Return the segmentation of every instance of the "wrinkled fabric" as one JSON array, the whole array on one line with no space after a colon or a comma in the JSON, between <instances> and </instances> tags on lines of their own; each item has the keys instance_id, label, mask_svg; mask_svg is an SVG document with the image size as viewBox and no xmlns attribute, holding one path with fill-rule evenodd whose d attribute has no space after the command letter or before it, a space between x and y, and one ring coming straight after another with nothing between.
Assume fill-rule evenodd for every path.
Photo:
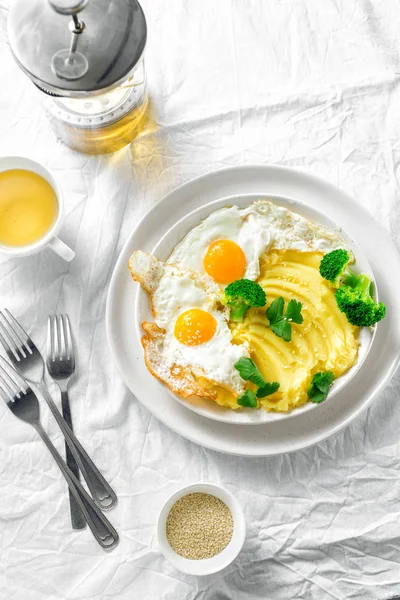
<instances>
[{"instance_id":1,"label":"wrinkled fabric","mask_svg":"<svg viewBox=\"0 0 400 600\"><path fill-rule=\"evenodd\" d=\"M107 555L96 545L89 531L71 531L66 485L52 459L33 429L15 418L0 402L0 598L10 600L229 600L378 600L400 595L400 373L359 419L339 434L310 449L281 457L249 459L224 455L199 447L170 431L147 412L122 384L107 346L104 315L109 280L122 245L143 214L168 191L198 175L224 167L252 163L276 163L305 170L340 186L372 213L400 248L400 12L397 0L301 0L283 2L279 0L174 0L143 0L149 31L146 57L152 116L145 131L131 146L111 156L91 157L75 153L55 139L42 107L40 94L13 61L5 34L8 0L0 0L0 155L26 155L46 165L60 182L67 209L60 237L76 251L76 259L68 265L49 251L19 260L0 256L0 305L10 307L43 350L47 314L66 310L70 316L78 349L77 374L71 385L71 403L76 432L119 496L119 505L107 515L121 534L120 546ZM158 552L155 526L158 512L167 496L179 487L197 480L214 481L231 490L243 505L248 525L248 536L239 558L222 573L200 579L177 572ZM43 424L60 452L64 441L46 406L42 406Z\"/></svg>"}]
</instances>

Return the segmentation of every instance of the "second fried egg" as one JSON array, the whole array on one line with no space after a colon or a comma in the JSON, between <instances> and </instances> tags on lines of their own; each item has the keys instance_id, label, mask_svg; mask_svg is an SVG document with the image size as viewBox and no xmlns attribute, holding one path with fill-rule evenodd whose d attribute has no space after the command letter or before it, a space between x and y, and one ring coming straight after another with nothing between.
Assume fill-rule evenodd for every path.
<instances>
[{"instance_id":1,"label":"second fried egg","mask_svg":"<svg viewBox=\"0 0 400 600\"><path fill-rule=\"evenodd\" d=\"M220 305L220 288L207 277L199 277L187 270L163 263L150 255L136 250L130 260L130 270L132 275L150 295L155 324L144 323L143 327L147 335L142 340L147 365L152 372L175 392L184 396L193 395L203 395L203 390L196 383L199 378L204 378L211 383L224 387L237 395L244 391L245 384L234 365L241 357L249 355L247 344L237 345L232 344L232 334L228 324L228 311Z\"/></svg>"}]
</instances>

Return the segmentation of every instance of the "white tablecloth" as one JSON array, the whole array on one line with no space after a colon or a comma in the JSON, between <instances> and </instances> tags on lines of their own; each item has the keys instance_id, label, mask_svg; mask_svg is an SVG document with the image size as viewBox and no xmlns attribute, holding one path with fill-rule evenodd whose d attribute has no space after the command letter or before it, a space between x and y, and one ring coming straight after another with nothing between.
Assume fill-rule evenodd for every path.
<instances>
[{"instance_id":1,"label":"white tablecloth","mask_svg":"<svg viewBox=\"0 0 400 600\"><path fill-rule=\"evenodd\" d=\"M270 459L247 459L220 455L186 441L155 420L125 388L114 367L106 342L104 312L110 275L124 241L141 216L168 191L198 175L222 167L250 163L277 163L306 170L339 185L371 211L400 247L400 6L397 0L291 0L201 0L142 0L149 27L147 59L152 121L143 135L131 146L113 156L91 157L74 153L55 139L42 109L39 93L12 60L5 33L8 1L0 0L0 155L30 155L52 170L63 189L67 215L60 235L76 251L76 258L69 266L49 251L22 260L0 258L0 305L11 308L43 348L47 315L56 311L69 312L78 346L78 371L70 393L76 432L117 492L120 505L108 515L122 536L119 547L108 555L97 546L89 532L71 532L66 486L49 454L33 429L18 420L0 403L0 598L10 600L229 600L349 599L379 600L400 594L400 377L399 373L370 409L339 435L306 451ZM164 499L178 487L200 479L221 483L238 496L246 513L248 537L239 559L222 574L200 579L177 572L159 553L154 523ZM53 419L43 407L43 421L57 447L63 451L63 440Z\"/></svg>"}]
</instances>

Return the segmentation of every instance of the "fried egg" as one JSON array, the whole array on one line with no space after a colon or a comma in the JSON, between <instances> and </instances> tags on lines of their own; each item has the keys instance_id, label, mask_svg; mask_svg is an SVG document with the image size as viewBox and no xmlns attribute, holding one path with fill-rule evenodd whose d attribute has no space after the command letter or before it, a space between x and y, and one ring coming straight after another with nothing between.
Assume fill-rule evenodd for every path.
<instances>
[{"instance_id":1,"label":"fried egg","mask_svg":"<svg viewBox=\"0 0 400 600\"><path fill-rule=\"evenodd\" d=\"M140 251L135 251L129 260L129 268L132 276L150 296L154 323L144 322L142 326L145 332L142 342L144 348L146 365L153 375L168 385L172 391L186 397L194 395L215 399L217 395L212 386L206 386L199 380L204 379L211 384L223 387L238 395L244 391L245 383L234 366L240 357L249 356L247 344L237 345L232 344L232 336L228 323L229 313L220 303L220 287L207 276L200 276L186 269L163 263L152 256Z\"/></svg>"},{"instance_id":2,"label":"fried egg","mask_svg":"<svg viewBox=\"0 0 400 600\"><path fill-rule=\"evenodd\" d=\"M330 232L324 227L311 222L303 217L269 201L262 200L254 203L245 209L235 206L223 208L212 213L197 226L192 229L174 249L167 262L203 274L207 274L215 282L222 287L238 279L245 278L256 281L260 274L260 257L272 249L291 249L305 252L314 251L326 252L339 247L343 247L343 243L338 236Z\"/></svg>"}]
</instances>

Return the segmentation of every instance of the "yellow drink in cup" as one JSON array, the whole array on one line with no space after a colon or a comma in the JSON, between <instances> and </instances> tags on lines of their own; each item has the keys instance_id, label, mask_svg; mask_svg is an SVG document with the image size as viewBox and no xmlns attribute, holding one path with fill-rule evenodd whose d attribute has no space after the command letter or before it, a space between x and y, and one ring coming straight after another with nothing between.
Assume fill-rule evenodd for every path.
<instances>
[{"instance_id":1,"label":"yellow drink in cup","mask_svg":"<svg viewBox=\"0 0 400 600\"><path fill-rule=\"evenodd\" d=\"M13 169L0 172L0 244L13 247L19 247L29 245L41 239L48 231L57 219L58 211L58 205L56 193L48 181L36 173L22 169Z\"/></svg>"},{"instance_id":2,"label":"yellow drink in cup","mask_svg":"<svg viewBox=\"0 0 400 600\"><path fill-rule=\"evenodd\" d=\"M57 236L62 224L64 211L63 197L56 180L47 169L35 161L22 157L0 157L0 253L16 257L34 254L47 247L69 263L74 257L74 252L62 241Z\"/></svg>"}]
</instances>

